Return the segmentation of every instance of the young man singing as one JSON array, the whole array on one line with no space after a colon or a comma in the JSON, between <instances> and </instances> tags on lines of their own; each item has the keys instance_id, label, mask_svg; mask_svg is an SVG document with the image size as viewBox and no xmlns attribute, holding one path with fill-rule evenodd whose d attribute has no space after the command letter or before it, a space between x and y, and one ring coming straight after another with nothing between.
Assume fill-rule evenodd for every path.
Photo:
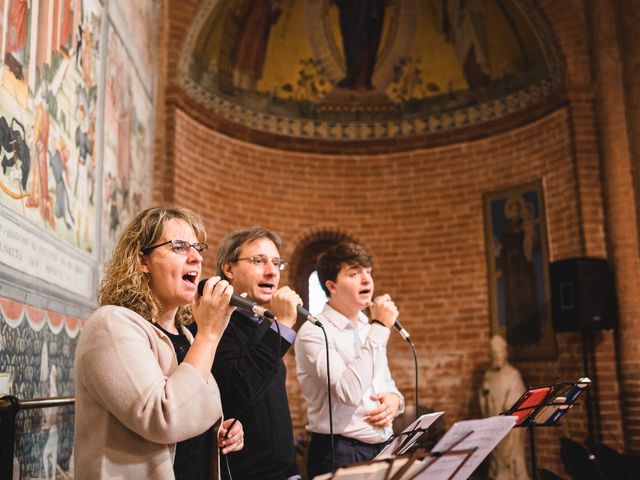
<instances>
[{"instance_id":1,"label":"young man singing","mask_svg":"<svg viewBox=\"0 0 640 480\"><path fill-rule=\"evenodd\" d=\"M374 288L371 257L359 244L341 243L331 248L318 259L317 270L321 286L330 299L318 318L324 326L329 343L329 355L334 441L334 469L371 459L380 451L384 442L392 433L392 420L404 410L404 400L391 377L388 365L386 347L391 328L398 317L398 310L387 293L372 301ZM307 465L308 478L331 471L331 446L327 392L327 372L325 338L320 328L306 321L299 330L295 345L297 376L308 405L308 430L311 436ZM371 321L361 310L370 307Z\"/></svg>"}]
</instances>

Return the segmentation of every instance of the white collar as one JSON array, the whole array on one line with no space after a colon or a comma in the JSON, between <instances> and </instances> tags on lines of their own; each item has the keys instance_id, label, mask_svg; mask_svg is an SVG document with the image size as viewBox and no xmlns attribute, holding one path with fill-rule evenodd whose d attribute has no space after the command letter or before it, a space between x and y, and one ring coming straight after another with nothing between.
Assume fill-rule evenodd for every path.
<instances>
[{"instance_id":1,"label":"white collar","mask_svg":"<svg viewBox=\"0 0 640 480\"><path fill-rule=\"evenodd\" d=\"M323 309L322 314L335 326L342 331L350 326L353 326L353 322L341 313L329 305L329 303L326 303ZM362 312L358 312L358 324L368 324L369 322L368 317Z\"/></svg>"}]
</instances>

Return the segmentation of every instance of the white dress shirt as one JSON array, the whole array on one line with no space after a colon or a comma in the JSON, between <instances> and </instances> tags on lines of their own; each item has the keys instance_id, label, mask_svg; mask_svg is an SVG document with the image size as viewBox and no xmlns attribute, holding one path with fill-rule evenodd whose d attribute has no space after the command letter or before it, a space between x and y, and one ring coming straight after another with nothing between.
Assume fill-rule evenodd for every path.
<instances>
[{"instance_id":1,"label":"white dress shirt","mask_svg":"<svg viewBox=\"0 0 640 480\"><path fill-rule=\"evenodd\" d=\"M377 401L371 400L370 396L375 393L393 392L400 397L400 407L397 414L403 413L404 400L391 377L388 365L386 347L390 333L390 329L378 324L369 324L366 316L360 312L357 325L327 304L317 317L323 325L328 338L333 420L333 432L371 444L384 442L393 432L391 425L384 428L375 428L365 421L364 415L381 404ZM329 435L329 407L327 393L327 370L325 337L320 327L306 321L300 329L295 342L296 374L308 407L308 431Z\"/></svg>"}]
</instances>

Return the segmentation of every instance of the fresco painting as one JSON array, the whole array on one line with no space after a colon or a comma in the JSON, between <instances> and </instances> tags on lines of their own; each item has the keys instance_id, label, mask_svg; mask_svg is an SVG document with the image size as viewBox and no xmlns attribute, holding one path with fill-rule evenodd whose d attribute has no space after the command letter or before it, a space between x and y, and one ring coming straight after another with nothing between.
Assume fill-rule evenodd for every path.
<instances>
[{"instance_id":1,"label":"fresco painting","mask_svg":"<svg viewBox=\"0 0 640 480\"><path fill-rule=\"evenodd\" d=\"M112 0L109 4L109 17L115 30L120 32L121 38L127 38L126 47L129 55L143 84L147 90L151 91L153 84L153 73L155 69L154 60L156 56L155 52L156 44L153 39L155 30L151 27L156 24L156 12L159 2L147 0Z\"/></svg>"},{"instance_id":2,"label":"fresco painting","mask_svg":"<svg viewBox=\"0 0 640 480\"><path fill-rule=\"evenodd\" d=\"M152 97L153 64L151 51L155 3L142 0L113 2L98 0L0 0L0 234L0 278L5 296L0 297L0 395L11 394L22 400L47 397L74 396L73 369L75 347L83 321L95 307L95 292L103 259L108 257L117 229L139 210L149 205L151 193ZM20 410L16 419L14 478L25 479L73 478L73 407ZM133 22L122 22L123 15L136 17ZM97 96L104 90L104 109Z\"/></svg>"},{"instance_id":3,"label":"fresco painting","mask_svg":"<svg viewBox=\"0 0 640 480\"><path fill-rule=\"evenodd\" d=\"M272 0L261 2L246 0L209 0L203 4L198 22L192 26L186 47L191 53L181 64L186 89L199 98L208 97L222 115L235 110L235 120L244 118L233 107L255 110L291 121L310 119L319 124L323 120L371 122L389 120L415 121L414 134L420 132L419 123L432 124L435 117L439 129L462 126L436 117L443 114L464 119L463 125L481 122L526 107L522 99L519 104L506 97L522 91L537 98L547 95L557 82L560 60L548 51L546 40L552 34L529 0L455 0L418 2L410 0L376 0L369 2L351 2L335 0ZM509 109L492 104L500 101L509 103ZM268 129L271 123L266 116L262 129Z\"/></svg>"},{"instance_id":4,"label":"fresco painting","mask_svg":"<svg viewBox=\"0 0 640 480\"><path fill-rule=\"evenodd\" d=\"M36 308L24 306L0 296L0 371L8 375L9 380L7 393L22 399L40 398L58 396L73 396L73 357L81 324L79 319ZM19 411L16 420L16 436L14 470L15 478L35 479L73 478L73 407L61 407Z\"/></svg>"},{"instance_id":5,"label":"fresco painting","mask_svg":"<svg viewBox=\"0 0 640 480\"><path fill-rule=\"evenodd\" d=\"M96 164L97 73L100 59L98 42L102 19L102 7L97 0L32 1L5 0L2 5L8 24L2 30L4 50L0 59L0 144L1 150L0 203L21 215L40 228L91 254L94 248L94 219L96 215L95 180Z\"/></svg>"},{"instance_id":6,"label":"fresco painting","mask_svg":"<svg viewBox=\"0 0 640 480\"><path fill-rule=\"evenodd\" d=\"M107 69L105 83L105 144L103 164L103 190L102 229L103 255L105 259L120 230L138 211L147 206L150 200L151 184L151 137L149 128L152 120L152 104L150 92L143 85L118 33L114 28L109 28L107 45Z\"/></svg>"}]
</instances>

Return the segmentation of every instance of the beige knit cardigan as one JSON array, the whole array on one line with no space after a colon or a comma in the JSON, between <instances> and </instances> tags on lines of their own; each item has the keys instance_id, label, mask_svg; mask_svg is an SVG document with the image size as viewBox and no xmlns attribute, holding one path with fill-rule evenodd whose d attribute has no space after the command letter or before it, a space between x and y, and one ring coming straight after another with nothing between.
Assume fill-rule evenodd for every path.
<instances>
[{"instance_id":1,"label":"beige knit cardigan","mask_svg":"<svg viewBox=\"0 0 640 480\"><path fill-rule=\"evenodd\" d=\"M173 464L176 443L202 433L221 420L222 414L219 390L212 376L206 382L191 365L184 363L178 365L172 343L166 335L144 318L129 309L113 306L104 306L94 312L82 329L75 357L75 386L76 390L74 456L74 475L78 479L174 479ZM219 470L216 445L212 445L213 478L217 478ZM192 335L183 327L184 332L192 342Z\"/></svg>"}]
</instances>

